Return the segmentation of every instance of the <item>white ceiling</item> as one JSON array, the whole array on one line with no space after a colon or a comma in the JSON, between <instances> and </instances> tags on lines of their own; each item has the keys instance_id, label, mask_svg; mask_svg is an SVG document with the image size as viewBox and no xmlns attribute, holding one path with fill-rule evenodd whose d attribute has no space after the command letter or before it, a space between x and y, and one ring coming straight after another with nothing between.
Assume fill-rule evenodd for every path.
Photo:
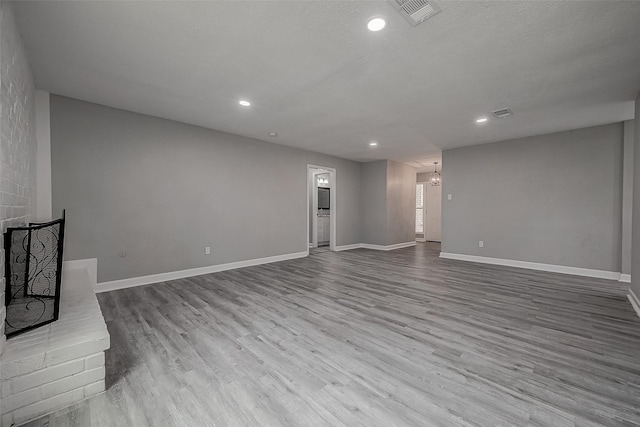
<instances>
[{"instance_id":1,"label":"white ceiling","mask_svg":"<svg viewBox=\"0 0 640 427\"><path fill-rule=\"evenodd\" d=\"M608 1L485 1L438 2L444 11L419 26L413 28L386 1L76 2L45 1L15 3L15 10L39 88L62 95L360 161L382 159L431 162L443 149L621 121L634 117L633 100L640 89L640 2ZM477 125L475 119L501 107L511 107L515 116ZM387 29L375 34L366 30L366 20L377 14L387 18ZM236 103L242 97L254 103L246 109ZM377 148L368 147L371 140L380 142ZM277 138L268 137L270 130L279 133Z\"/></svg>"}]
</instances>

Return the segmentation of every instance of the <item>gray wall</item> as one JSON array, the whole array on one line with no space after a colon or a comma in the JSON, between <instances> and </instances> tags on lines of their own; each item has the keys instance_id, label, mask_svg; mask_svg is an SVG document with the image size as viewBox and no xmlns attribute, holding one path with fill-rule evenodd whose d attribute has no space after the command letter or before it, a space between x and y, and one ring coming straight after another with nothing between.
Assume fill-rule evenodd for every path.
<instances>
[{"instance_id":1,"label":"gray wall","mask_svg":"<svg viewBox=\"0 0 640 427\"><path fill-rule=\"evenodd\" d=\"M415 231L416 169L405 164L393 161L387 161L387 228L386 245L410 242L415 240Z\"/></svg>"},{"instance_id":2,"label":"gray wall","mask_svg":"<svg viewBox=\"0 0 640 427\"><path fill-rule=\"evenodd\" d=\"M621 255L622 146L623 142L622 123L444 151L443 156L443 237L442 252L473 255L620 272ZM484 248L478 248L478 240L484 240ZM447 194L452 194L452 201L447 200Z\"/></svg>"},{"instance_id":3,"label":"gray wall","mask_svg":"<svg viewBox=\"0 0 640 427\"><path fill-rule=\"evenodd\" d=\"M362 243L381 245L386 245L387 209L387 160L363 163L361 167L361 179L362 187L361 194L362 230Z\"/></svg>"},{"instance_id":4,"label":"gray wall","mask_svg":"<svg viewBox=\"0 0 640 427\"><path fill-rule=\"evenodd\" d=\"M632 246L632 260L631 275L632 279L631 288L637 297L640 297L640 92L636 98L635 107L635 126L634 137L635 141L634 154L634 174L633 197Z\"/></svg>"},{"instance_id":5,"label":"gray wall","mask_svg":"<svg viewBox=\"0 0 640 427\"><path fill-rule=\"evenodd\" d=\"M304 251L307 247L307 163L336 168L337 191L337 245L360 243L360 167L359 163L89 103L51 95L52 192L54 213L67 208L66 260L98 257L98 278L100 282ZM211 246L211 255L204 255L204 246Z\"/></svg>"},{"instance_id":6,"label":"gray wall","mask_svg":"<svg viewBox=\"0 0 640 427\"><path fill-rule=\"evenodd\" d=\"M362 231L362 243L386 246L415 240L415 195L416 173L415 168L393 161L384 160L362 164L361 175L362 188L361 195L361 210L363 214Z\"/></svg>"},{"instance_id":7,"label":"gray wall","mask_svg":"<svg viewBox=\"0 0 640 427\"><path fill-rule=\"evenodd\" d=\"M622 222L621 263L621 268L620 273L630 275L631 273L632 227L633 205L634 155L634 148L635 140L634 136L635 124L635 120L624 121L623 171L622 215Z\"/></svg>"}]
</instances>

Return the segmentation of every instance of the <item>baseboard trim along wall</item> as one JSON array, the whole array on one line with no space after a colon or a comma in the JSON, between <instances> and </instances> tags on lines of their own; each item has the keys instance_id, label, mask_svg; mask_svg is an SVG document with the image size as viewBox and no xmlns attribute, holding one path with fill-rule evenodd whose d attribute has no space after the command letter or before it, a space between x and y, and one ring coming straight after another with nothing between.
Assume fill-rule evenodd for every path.
<instances>
[{"instance_id":1,"label":"baseboard trim along wall","mask_svg":"<svg viewBox=\"0 0 640 427\"><path fill-rule=\"evenodd\" d=\"M416 241L411 241L390 245L376 245L363 243L347 245L340 246L336 246L335 249L336 252L355 249L369 249L376 250L387 251L409 247L416 246Z\"/></svg>"},{"instance_id":2,"label":"baseboard trim along wall","mask_svg":"<svg viewBox=\"0 0 640 427\"><path fill-rule=\"evenodd\" d=\"M629 289L628 298L630 300L631 304L635 311L638 316L640 317L640 300L635 294L632 289Z\"/></svg>"},{"instance_id":3,"label":"baseboard trim along wall","mask_svg":"<svg viewBox=\"0 0 640 427\"><path fill-rule=\"evenodd\" d=\"M111 281L99 283L95 286L95 291L98 293L138 286L202 275L240 268L247 267L300 258L308 256L308 251L280 255L241 261L202 267L170 272L156 274Z\"/></svg>"},{"instance_id":4,"label":"baseboard trim along wall","mask_svg":"<svg viewBox=\"0 0 640 427\"><path fill-rule=\"evenodd\" d=\"M335 246L334 250L337 252L349 250L362 248L362 244L361 243L357 243L357 244L344 245L340 246Z\"/></svg>"},{"instance_id":5,"label":"baseboard trim along wall","mask_svg":"<svg viewBox=\"0 0 640 427\"><path fill-rule=\"evenodd\" d=\"M620 280L621 276L619 272L581 268L557 265L530 262L496 258L459 254L441 252L440 255L441 258L481 263L498 265L544 271L597 278L616 280Z\"/></svg>"},{"instance_id":6,"label":"baseboard trim along wall","mask_svg":"<svg viewBox=\"0 0 640 427\"><path fill-rule=\"evenodd\" d=\"M631 283L631 275L629 274L622 274L621 272L619 280L621 282L627 283Z\"/></svg>"},{"instance_id":7,"label":"baseboard trim along wall","mask_svg":"<svg viewBox=\"0 0 640 427\"><path fill-rule=\"evenodd\" d=\"M404 248L409 247L416 246L416 241L414 240L415 241L406 242L395 244L383 246L383 245L362 244L362 248L367 249L369 249L387 251Z\"/></svg>"}]
</instances>

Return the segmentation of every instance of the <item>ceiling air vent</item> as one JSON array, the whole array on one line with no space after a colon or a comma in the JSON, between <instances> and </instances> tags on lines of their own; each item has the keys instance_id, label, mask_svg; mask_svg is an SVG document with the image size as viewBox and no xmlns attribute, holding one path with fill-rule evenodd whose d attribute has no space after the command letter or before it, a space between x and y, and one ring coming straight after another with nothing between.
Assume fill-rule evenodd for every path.
<instances>
[{"instance_id":1,"label":"ceiling air vent","mask_svg":"<svg viewBox=\"0 0 640 427\"><path fill-rule=\"evenodd\" d=\"M509 108L503 108L505 109L501 109L493 111L492 114L497 118L505 118L510 116L514 114L513 113Z\"/></svg>"},{"instance_id":2,"label":"ceiling air vent","mask_svg":"<svg viewBox=\"0 0 640 427\"><path fill-rule=\"evenodd\" d=\"M441 11L440 7L432 1L422 0L388 0L396 9L398 9L405 19L414 26L435 15Z\"/></svg>"}]
</instances>

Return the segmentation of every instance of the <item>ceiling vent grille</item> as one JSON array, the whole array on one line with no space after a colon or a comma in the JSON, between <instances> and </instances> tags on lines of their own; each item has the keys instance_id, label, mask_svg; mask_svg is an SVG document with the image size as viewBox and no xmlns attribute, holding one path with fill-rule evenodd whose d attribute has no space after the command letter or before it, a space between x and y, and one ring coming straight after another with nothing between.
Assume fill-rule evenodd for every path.
<instances>
[{"instance_id":1,"label":"ceiling vent grille","mask_svg":"<svg viewBox=\"0 0 640 427\"><path fill-rule=\"evenodd\" d=\"M435 15L441 11L440 7L432 1L422 0L388 0L395 8L399 10L402 16L410 23L415 26L421 23L427 19Z\"/></svg>"},{"instance_id":2,"label":"ceiling vent grille","mask_svg":"<svg viewBox=\"0 0 640 427\"><path fill-rule=\"evenodd\" d=\"M513 112L508 108L504 108L502 109L496 110L491 113L497 118L505 118L513 115Z\"/></svg>"}]
</instances>

